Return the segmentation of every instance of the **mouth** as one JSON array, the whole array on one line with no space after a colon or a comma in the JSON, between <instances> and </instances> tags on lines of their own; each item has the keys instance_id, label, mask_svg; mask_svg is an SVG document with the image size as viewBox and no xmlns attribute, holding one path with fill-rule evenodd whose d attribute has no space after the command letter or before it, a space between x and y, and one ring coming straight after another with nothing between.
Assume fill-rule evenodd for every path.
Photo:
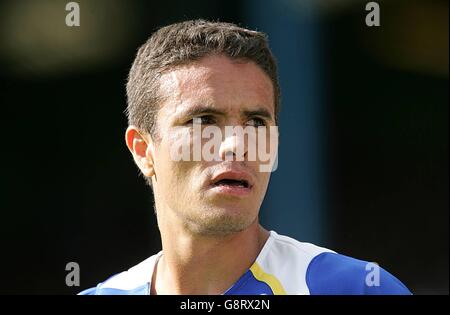
<instances>
[{"instance_id":1,"label":"mouth","mask_svg":"<svg viewBox=\"0 0 450 315\"><path fill-rule=\"evenodd\" d=\"M223 186L238 187L249 188L250 186L248 181L246 180L242 180L226 179L222 179L212 184L216 187L219 186Z\"/></svg>"},{"instance_id":2,"label":"mouth","mask_svg":"<svg viewBox=\"0 0 450 315\"><path fill-rule=\"evenodd\" d=\"M214 177L211 182L210 187L214 192L225 195L236 196L245 196L250 194L252 190L253 184L251 177L248 173L242 172L229 171L221 173Z\"/></svg>"}]
</instances>

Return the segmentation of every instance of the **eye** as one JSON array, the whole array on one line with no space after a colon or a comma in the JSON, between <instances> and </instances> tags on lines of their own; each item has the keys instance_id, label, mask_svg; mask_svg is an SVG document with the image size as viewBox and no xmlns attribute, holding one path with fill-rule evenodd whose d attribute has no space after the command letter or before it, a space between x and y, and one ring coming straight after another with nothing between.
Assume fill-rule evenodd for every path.
<instances>
[{"instance_id":1,"label":"eye","mask_svg":"<svg viewBox=\"0 0 450 315\"><path fill-rule=\"evenodd\" d=\"M212 115L203 115L205 116L201 116L195 117L186 122L186 124L197 124L208 125L216 123L216 121Z\"/></svg>"},{"instance_id":2,"label":"eye","mask_svg":"<svg viewBox=\"0 0 450 315\"><path fill-rule=\"evenodd\" d=\"M265 126L267 125L264 119L255 117L255 118L250 119L247 123L247 125L257 127Z\"/></svg>"}]
</instances>

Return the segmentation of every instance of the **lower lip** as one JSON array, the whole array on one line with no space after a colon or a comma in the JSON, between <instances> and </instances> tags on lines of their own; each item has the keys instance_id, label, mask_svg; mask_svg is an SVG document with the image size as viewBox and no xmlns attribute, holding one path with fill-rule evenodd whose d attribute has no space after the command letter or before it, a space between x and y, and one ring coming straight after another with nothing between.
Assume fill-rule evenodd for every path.
<instances>
[{"instance_id":1,"label":"lower lip","mask_svg":"<svg viewBox=\"0 0 450 315\"><path fill-rule=\"evenodd\" d=\"M243 187L239 186L223 185L220 185L216 186L210 186L210 189L217 193L224 194L222 195L239 196L246 196L250 194L251 192L251 188Z\"/></svg>"}]
</instances>

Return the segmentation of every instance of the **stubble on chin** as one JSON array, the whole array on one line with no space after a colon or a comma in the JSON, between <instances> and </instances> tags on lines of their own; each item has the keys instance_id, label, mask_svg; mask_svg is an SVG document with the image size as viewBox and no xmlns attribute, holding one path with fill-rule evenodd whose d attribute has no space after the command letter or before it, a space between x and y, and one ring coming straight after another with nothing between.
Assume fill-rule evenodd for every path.
<instances>
[{"instance_id":1,"label":"stubble on chin","mask_svg":"<svg viewBox=\"0 0 450 315\"><path fill-rule=\"evenodd\" d=\"M210 210L210 213L193 215L185 218L184 222L185 228L195 235L213 237L222 237L234 234L242 231L246 229L256 221L258 217L252 217L247 213L223 213L222 211L214 213L214 210Z\"/></svg>"}]
</instances>

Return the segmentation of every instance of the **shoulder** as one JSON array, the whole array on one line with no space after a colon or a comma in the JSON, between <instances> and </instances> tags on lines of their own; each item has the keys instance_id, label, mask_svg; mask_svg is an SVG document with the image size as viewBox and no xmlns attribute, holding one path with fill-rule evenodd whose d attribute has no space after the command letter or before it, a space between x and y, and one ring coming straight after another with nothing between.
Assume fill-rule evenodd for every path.
<instances>
[{"instance_id":1,"label":"shoulder","mask_svg":"<svg viewBox=\"0 0 450 315\"><path fill-rule=\"evenodd\" d=\"M338 254L332 250L312 244L298 241L292 238L278 234L272 231L269 240L270 244L264 248L257 260L257 262L265 272L274 276L287 294L410 294L409 290L396 278L380 267L375 264Z\"/></svg>"},{"instance_id":2,"label":"shoulder","mask_svg":"<svg viewBox=\"0 0 450 315\"><path fill-rule=\"evenodd\" d=\"M298 241L292 238L286 236L280 235L271 230L270 236L252 268L255 270L255 265L262 275L269 275L264 277L273 279L279 289L277 294L309 294L309 291L305 276L310 263L316 256L326 252L332 252L331 250L317 246L313 244Z\"/></svg>"},{"instance_id":3,"label":"shoulder","mask_svg":"<svg viewBox=\"0 0 450 315\"><path fill-rule=\"evenodd\" d=\"M149 294L150 284L155 264L161 253L161 252L150 257L126 271L114 275L99 284L95 287L87 289L79 293L79 295L145 295Z\"/></svg>"},{"instance_id":4,"label":"shoulder","mask_svg":"<svg viewBox=\"0 0 450 315\"><path fill-rule=\"evenodd\" d=\"M323 253L314 257L307 269L306 279L311 294L321 294L325 295L330 294L360 294L375 295L379 294L384 295L398 295L411 294L404 284L394 276L375 263L361 260L335 253Z\"/></svg>"}]
</instances>

